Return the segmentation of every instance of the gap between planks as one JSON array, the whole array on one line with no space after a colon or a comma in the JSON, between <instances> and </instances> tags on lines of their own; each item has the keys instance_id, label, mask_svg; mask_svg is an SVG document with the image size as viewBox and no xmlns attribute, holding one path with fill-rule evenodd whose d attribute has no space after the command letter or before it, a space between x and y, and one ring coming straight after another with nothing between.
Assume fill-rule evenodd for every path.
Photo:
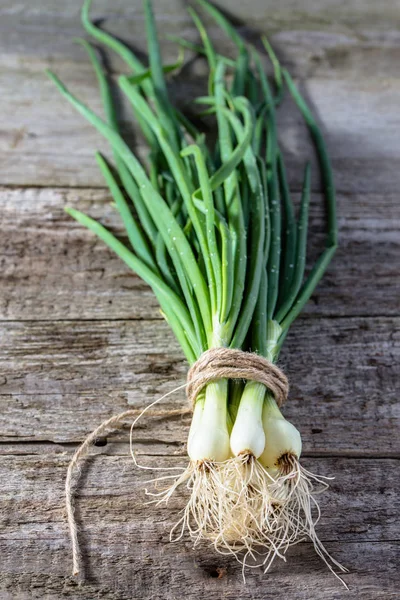
<instances>
[{"instance_id":1,"label":"gap between planks","mask_svg":"<svg viewBox=\"0 0 400 600\"><path fill-rule=\"evenodd\" d=\"M345 451L333 451L321 452L320 450L316 452L310 451L304 451L301 455L305 458L321 459L334 458L344 458L352 460L400 460L400 452L384 452L382 453L365 450L359 451L355 450ZM72 451L79 447L81 443L73 442L66 442L58 443L46 439L33 441L28 440L0 441L0 456L15 456L19 455L16 449L32 446L39 449L43 446L50 445L54 448L62 450L63 449ZM108 442L108 436L101 437L101 440L106 440L105 444L97 445L93 445L92 449L99 449L96 454L90 455L90 458L100 455L105 457L128 456L130 452L108 452L106 448L109 444L113 446L114 451L127 445L127 442L118 439ZM166 456L166 453L158 452L149 452L141 451L140 456L159 457ZM147 440L141 439L138 445L141 446L151 445L155 443L163 444L163 441L152 439ZM169 448L175 445L178 449L182 446L181 442L164 442ZM33 452L22 452L21 455L26 456L34 456L38 453ZM186 451L173 455L177 457L186 456ZM14 446L9 453L4 451L9 445Z\"/></svg>"},{"instance_id":2,"label":"gap between planks","mask_svg":"<svg viewBox=\"0 0 400 600\"><path fill-rule=\"evenodd\" d=\"M46 319L42 318L38 319L8 319L0 318L0 323L13 324L36 323L34 324L47 323L66 323L70 322L77 323L83 322L84 323L99 322L103 323L114 322L165 322L165 320L162 316L158 317L148 316L150 317L132 317L110 318L78 318ZM365 313L346 315L336 314L330 314L321 316L320 314L305 313L298 319L311 320L321 320L321 318L328 320L341 320L364 319L372 319L370 320L393 318L393 313L381 313L372 315ZM308 302L312 303L312 296Z\"/></svg>"}]
</instances>

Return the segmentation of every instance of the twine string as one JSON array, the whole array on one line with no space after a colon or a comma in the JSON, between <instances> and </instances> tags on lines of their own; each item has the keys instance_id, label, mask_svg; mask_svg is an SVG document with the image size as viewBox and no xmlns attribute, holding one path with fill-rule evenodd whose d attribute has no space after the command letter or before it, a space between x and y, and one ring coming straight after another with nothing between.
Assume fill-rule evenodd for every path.
<instances>
[{"instance_id":1,"label":"twine string","mask_svg":"<svg viewBox=\"0 0 400 600\"><path fill-rule=\"evenodd\" d=\"M171 395L186 387L186 394L193 407L201 390L211 382L221 379L241 379L259 382L263 384L272 392L279 408L287 398L289 387L287 378L279 368L262 356L236 349L222 348L213 348L204 352L188 371L186 383L168 392L148 405L138 414L137 409L130 409L120 413L102 422L84 441L76 450L69 464L65 484L67 519L71 538L73 565L73 575L77 577L82 570L82 555L78 537L78 530L74 507L73 494L74 487L73 478L75 470L79 473L79 462L88 455L93 444L109 430L119 429L127 419L135 417L131 427L130 439L132 443L132 430L140 418L152 407ZM134 454L131 449L132 455L136 464Z\"/></svg>"},{"instance_id":2,"label":"twine string","mask_svg":"<svg viewBox=\"0 0 400 600\"><path fill-rule=\"evenodd\" d=\"M220 379L242 379L254 381L264 384L273 394L278 405L280 407L288 396L289 386L287 377L277 366L265 358L257 354L243 351L238 349L224 348L219 347L210 349L203 353L190 369L187 376L186 394L193 406L197 397L202 389L211 382Z\"/></svg>"}]
</instances>

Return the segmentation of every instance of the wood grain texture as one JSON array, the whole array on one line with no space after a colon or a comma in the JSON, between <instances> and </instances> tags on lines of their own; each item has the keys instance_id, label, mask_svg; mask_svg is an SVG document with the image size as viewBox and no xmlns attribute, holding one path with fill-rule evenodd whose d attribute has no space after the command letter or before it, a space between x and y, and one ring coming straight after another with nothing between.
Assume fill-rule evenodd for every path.
<instances>
[{"instance_id":1,"label":"wood grain texture","mask_svg":"<svg viewBox=\"0 0 400 600\"><path fill-rule=\"evenodd\" d=\"M50 65L85 102L101 113L96 81L82 50L71 39L82 34L79 15L82 0L2 1L0 7L0 600L94 600L174 600L178 598L224 600L339 600L347 595L306 542L291 551L288 564L276 564L268 576L258 570L250 571L244 586L239 566L230 557L221 557L204 545L193 550L188 540L172 546L168 541L169 530L185 500L178 495L168 508L144 507L143 485L149 474L133 468L127 443L128 428L102 439L83 469L77 502L87 579L83 586L70 577L70 551L63 506L63 489L67 464L78 443L102 420L127 407L138 408L185 381L186 366L178 346L159 313L150 290L90 234L63 213L66 204L86 211L122 236L120 225L94 160L94 149L107 150L103 140L62 100L43 72ZM282 62L290 68L316 112L327 139L339 190L340 248L328 272L287 339L280 361L291 381L291 393L284 412L302 431L305 465L319 473L337 477L321 499L323 513L319 534L335 557L351 569L346 579L354 599L399 598L399 422L398 395L399 361L400 127L400 0L334 0L221 0L242 34L255 43L260 32L268 34ZM143 464L185 465L190 413L181 391L147 416L135 430L135 449ZM94 0L93 16L102 19L103 26L143 51L146 45L140 0ZM300 118L288 98L280 109L280 129L292 190L300 190L302 164L313 153ZM159 30L197 40L197 35L185 10L187 0L156 0L155 5ZM194 60L170 81L171 94L180 106L206 89L204 62ZM323 208L317 171L314 167L310 255L313 259L323 245ZM147 152L131 121L129 108L121 98L120 116L125 135L142 158ZM219 51L233 51L214 25L206 18ZM176 59L176 47L162 38L165 61ZM125 69L120 60L107 56L114 79Z\"/></svg>"},{"instance_id":2,"label":"wood grain texture","mask_svg":"<svg viewBox=\"0 0 400 600\"><path fill-rule=\"evenodd\" d=\"M86 321L2 323L0 329L3 341L0 357L0 389L5 406L0 418L0 441L32 440L62 442L77 442L105 418L130 406L139 409L167 391L184 383L186 367L179 348L164 322L134 321ZM397 367L400 357L399 319L382 318L368 319L335 319L303 319L293 328L280 361L289 376L291 391L284 414L302 431L305 451L315 454L369 454L400 455L400 447L397 432L399 425L397 394ZM177 445L183 453L190 421L186 402L182 391L156 408L163 413L157 418L147 417L139 427L135 439L145 439ZM183 417L169 417L168 409L182 409Z\"/></svg>"},{"instance_id":3,"label":"wood grain texture","mask_svg":"<svg viewBox=\"0 0 400 600\"><path fill-rule=\"evenodd\" d=\"M349 3L312 1L275 3L253 0L245 6L238 0L229 4L229 11L248 24L243 30L253 41L260 32L268 32L282 60L302 82L303 91L314 106L326 134L335 171L338 189L347 192L397 192L400 181L400 162L399 120L400 86L397 66L400 55L400 37L396 30L398 2L386 1L386 10L373 4L353 0ZM0 57L0 87L3 91L0 100L0 181L6 184L48 186L102 186L93 157L94 149L106 149L103 140L59 95L53 84L45 76L44 69L50 65L72 89L97 112L101 110L96 81L83 50L72 43L73 37L84 34L79 22L80 1L75 0L67 5L48 0L45 7L36 10L27 2L18 3L14 10L3 9L1 16ZM111 4L104 1L95 3L93 14L104 18L105 27L127 40L133 41L135 48L145 50L143 19L139 1L129 5L123 1ZM289 163L289 173L294 186L300 186L299 157L303 160L311 151L300 120L291 103L281 109L282 141ZM157 14L160 31L181 34L196 40L196 33L184 8L185 2L157 2ZM197 62L172 80L171 92L180 105L189 98L206 90L204 64ZM135 139L134 128L126 123L131 117L126 105L120 116L140 156L145 152L140 139ZM177 58L174 44L163 42L163 52L166 60ZM228 46L216 28L212 27L211 32L222 52ZM117 74L123 67L119 60L111 61L111 67Z\"/></svg>"},{"instance_id":4,"label":"wood grain texture","mask_svg":"<svg viewBox=\"0 0 400 600\"><path fill-rule=\"evenodd\" d=\"M92 597L96 593L108 598L176 599L188 586L210 599L225 598L258 599L271 598L278 592L285 598L309 598L312 588L312 598L342 598L344 593L338 586L337 582L316 557L309 544L301 544L290 552L287 565L276 563L267 577L259 570L249 571L246 587L242 583L240 566L227 557L217 556L205 545L193 550L188 540L171 546L168 540L169 531L177 518L183 499L178 497L167 508L143 506L144 499L143 488L149 473L134 470L130 457L106 456L101 448L101 454L89 461L83 471L78 501L81 536L87 557L86 570L89 582L80 589L73 580L65 576L65 569L69 567L69 547L62 507L64 476L70 452L4 457L1 464L2 498L0 506L3 522L0 544L2 555L6 557L0 582L11 595L16 584L21 594L31 592L33 598L39 597L39 590L47 589L48 599L66 596L81 598ZM320 537L335 556L351 569L345 578L355 598L395 598L396 590L393 580L396 566L394 560L397 511L398 507L399 465L397 460L305 459L306 466L315 471L335 472L338 476L329 491L321 497L324 517L319 528ZM145 453L141 458L143 464L154 464L154 457L147 458ZM16 551L23 554L23 564L12 559ZM165 463L172 465L182 464L182 459L171 459ZM195 597L190 591L186 597Z\"/></svg>"},{"instance_id":5,"label":"wood grain texture","mask_svg":"<svg viewBox=\"0 0 400 600\"><path fill-rule=\"evenodd\" d=\"M103 190L33 189L0 189L2 216L0 223L0 319L10 320L81 319L104 319L161 318L156 301L148 288L92 234L75 223L62 209L66 206L72 206L99 219L118 234L122 234L119 216L111 206L109 194ZM328 272L305 311L309 316L350 316L397 315L400 282L397 276L400 248L398 225L400 217L398 196L394 194L339 194L338 200L340 239L340 247ZM323 200L318 193L312 199L309 250L311 260L323 247Z\"/></svg>"},{"instance_id":6,"label":"wood grain texture","mask_svg":"<svg viewBox=\"0 0 400 600\"><path fill-rule=\"evenodd\" d=\"M8 92L2 95L0 103L0 182L13 185L98 187L103 185L94 158L94 150L106 151L107 146L100 136L62 99L52 83L43 75L44 63L35 72L28 71L22 74L14 69L4 69L0 75L0 86ZM328 141L338 189L346 193L351 192L396 192L399 186L400 154L398 106L400 102L400 82L393 77L369 77L355 82L351 72L342 80L340 72L335 80L320 76L308 77L308 68L303 75L308 79L302 86L303 92L315 109ZM301 184L301 166L308 157L312 156L312 149L299 117L288 98L279 113L282 126L281 142L287 159L289 178L294 189L299 189ZM97 86L89 67L81 57L77 65L52 65L56 72L80 98L101 115ZM205 84L195 87L183 74L184 81L177 81L172 87L175 97L183 99L193 96L194 91L205 94ZM145 150L129 120L129 109L125 108L124 130L139 156L145 157ZM313 183L314 189L319 185L314 175Z\"/></svg>"}]
</instances>

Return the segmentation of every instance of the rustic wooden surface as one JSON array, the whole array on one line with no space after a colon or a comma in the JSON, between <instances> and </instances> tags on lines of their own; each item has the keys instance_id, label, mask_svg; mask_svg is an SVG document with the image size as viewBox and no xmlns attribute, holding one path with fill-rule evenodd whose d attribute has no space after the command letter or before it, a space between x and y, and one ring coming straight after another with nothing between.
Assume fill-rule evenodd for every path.
<instances>
[{"instance_id":1,"label":"rustic wooden surface","mask_svg":"<svg viewBox=\"0 0 400 600\"><path fill-rule=\"evenodd\" d=\"M68 460L77 444L103 419L129 406L138 408L184 381L186 366L149 290L97 241L63 213L63 206L77 206L118 230L119 226L93 159L94 148L105 148L101 139L59 96L42 71L49 65L97 110L101 110L94 77L81 49L71 42L81 31L79 16L80 0L35 2L0 0L0 476L0 599L163 599L338 599L348 596L305 542L290 552L288 564L276 564L268 576L252 570L243 585L239 565L203 546L192 550L189 541L170 546L167 535L183 499L178 496L168 509L143 506L144 473L133 469L128 453L126 430L108 439L83 469L77 505L88 574L85 586L70 577L70 550L63 507L63 487ZM352 598L398 598L399 509L399 420L397 382L399 360L400 130L400 1L330 0L223 0L243 33L254 39L257 32L268 32L281 58L300 81L325 130L333 162L338 190L341 247L328 273L289 336L281 361L291 378L292 392L285 414L299 426L304 438L304 463L317 472L336 475L330 491L321 496L323 517L318 531L331 552L351 570L345 577ZM189 416L182 394L161 405L157 416L145 418L136 433L137 449L143 464L184 464ZM95 0L93 14L106 19L105 25L140 49L144 49L143 20L138 0ZM288 101L281 111L282 135L293 189L299 189L299 167L309 146L300 119ZM181 0L155 1L160 29L197 39ZM171 87L178 99L203 86L203 67L194 62ZM315 177L311 230L318 244L323 224L318 181ZM167 41L162 48L169 59L177 53ZM116 60L111 64L116 73L122 65Z\"/></svg>"}]
</instances>

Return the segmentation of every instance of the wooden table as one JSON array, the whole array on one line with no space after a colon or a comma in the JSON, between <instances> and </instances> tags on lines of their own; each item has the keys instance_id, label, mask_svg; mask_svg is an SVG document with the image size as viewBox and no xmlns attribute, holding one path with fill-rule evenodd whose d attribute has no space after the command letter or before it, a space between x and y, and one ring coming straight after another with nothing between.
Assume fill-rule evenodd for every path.
<instances>
[{"instance_id":1,"label":"wooden table","mask_svg":"<svg viewBox=\"0 0 400 600\"><path fill-rule=\"evenodd\" d=\"M290 551L287 564L277 562L269 574L250 570L244 586L239 565L204 545L193 550L188 540L171 546L167 537L184 499L176 497L169 509L144 506L143 483L149 474L133 468L129 454L127 430L105 440L83 469L77 502L87 579L83 586L70 576L71 556L64 511L63 488L68 462L78 443L104 419L128 407L139 408L184 381L186 365L149 289L99 242L63 212L65 206L78 207L118 231L120 226L94 160L93 150L106 148L102 139L62 99L43 73L48 65L99 113L101 109L94 76L82 49L72 43L72 38L82 34L79 18L80 0L0 2L0 227L1 400L0 463L0 599L116 599L339 599L348 595L305 542ZM288 338L281 361L291 380L291 394L285 413L303 432L304 464L319 473L337 477L321 499L323 514L318 533L328 548L351 571L345 578L353 598L398 598L400 581L395 559L399 538L396 488L399 484L398 382L399 344L400 33L400 1L322 0L224 0L241 31L253 38L257 32L268 32L279 55L299 81L326 132L338 189L340 247L332 266ZM145 465L185 465L185 441L190 420L183 395L178 393L138 426L134 437L139 458ZM139 0L95 1L93 15L106 18L105 26L142 50L145 46L143 19ZM281 110L281 136L288 161L292 190L299 190L301 168L310 146L297 112L288 100ZM155 1L160 30L197 39L182 0ZM204 68L197 60L171 86L178 100L204 87ZM311 232L321 241L323 218L318 180L315 176ZM167 62L177 57L174 45L162 42ZM221 36L213 25L210 32L223 48ZM115 59L110 64L116 74L123 66Z\"/></svg>"}]
</instances>

